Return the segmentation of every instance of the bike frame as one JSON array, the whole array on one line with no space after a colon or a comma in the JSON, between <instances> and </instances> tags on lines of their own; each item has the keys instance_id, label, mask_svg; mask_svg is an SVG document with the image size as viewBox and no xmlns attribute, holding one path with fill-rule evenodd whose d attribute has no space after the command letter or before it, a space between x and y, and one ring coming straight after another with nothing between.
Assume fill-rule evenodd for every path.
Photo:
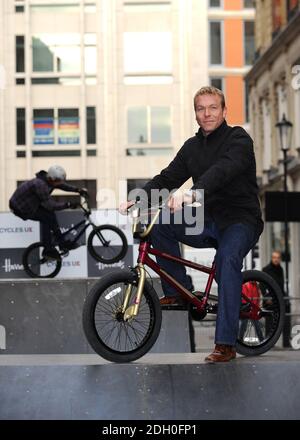
<instances>
[{"instance_id":1,"label":"bike frame","mask_svg":"<svg viewBox=\"0 0 300 440\"><path fill-rule=\"evenodd\" d=\"M87 209L82 205L80 205L80 207L83 212L83 214L86 218L82 220L76 224L72 227L65 231L62 235L64 237L72 231L75 230L77 232L75 236L72 240L73 242L77 242L84 233L89 226L92 226L94 229L96 226L90 219L91 212L89 206L89 204ZM100 237L99 237L102 242L103 245L104 241L104 240L100 232ZM80 231L77 230L83 225L84 225ZM86 201L87 203L87 199L85 199Z\"/></svg>"},{"instance_id":2,"label":"bike frame","mask_svg":"<svg viewBox=\"0 0 300 440\"><path fill-rule=\"evenodd\" d=\"M138 289L134 312L131 310L128 315L134 314L134 315L138 313L138 307L145 280L145 271L144 266L148 266L164 280L170 285L187 301L196 306L198 312L202 312L206 311L206 307L210 296L211 287L216 273L216 264L214 260L211 267L206 266L178 257L174 256L151 247L149 241L145 240L140 242L138 258L138 265L136 268L139 272L141 276L138 285ZM156 263L149 255L154 255L199 271L208 274L208 278L204 293L204 295L199 299L176 280ZM242 296L247 302L251 304L252 311L249 313L244 313L244 317L255 320L259 319L260 308L242 292Z\"/></svg>"},{"instance_id":3,"label":"bike frame","mask_svg":"<svg viewBox=\"0 0 300 440\"><path fill-rule=\"evenodd\" d=\"M139 246L138 267L144 266L145 265L149 267L171 286L175 288L180 295L186 300L194 304L200 312L201 311L205 310L208 301L211 288L216 272L216 265L214 260L211 267L210 267L195 263L185 259L168 254L152 247L148 241L142 241ZM170 261L175 262L199 271L208 274L208 278L203 297L199 299L177 281L159 266L153 259L149 257L149 254L163 258Z\"/></svg>"},{"instance_id":4,"label":"bike frame","mask_svg":"<svg viewBox=\"0 0 300 440\"><path fill-rule=\"evenodd\" d=\"M77 242L82 235L83 235L87 228L91 225L93 226L93 224L88 220L86 220L84 219L63 233L62 234L63 237L70 233L71 231L76 230L77 234L76 235L73 239L72 241ZM79 231L78 230L79 227L83 225L84 223L84 227Z\"/></svg>"}]
</instances>

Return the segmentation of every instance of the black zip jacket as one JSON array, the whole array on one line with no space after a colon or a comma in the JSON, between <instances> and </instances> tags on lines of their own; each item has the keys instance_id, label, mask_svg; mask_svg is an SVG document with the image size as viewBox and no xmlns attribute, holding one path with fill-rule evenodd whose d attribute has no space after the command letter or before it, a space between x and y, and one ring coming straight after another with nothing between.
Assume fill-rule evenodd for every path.
<instances>
[{"instance_id":1,"label":"black zip jacket","mask_svg":"<svg viewBox=\"0 0 300 440\"><path fill-rule=\"evenodd\" d=\"M263 229L263 224L258 196L258 188L256 178L256 164L252 139L242 127L229 127L225 121L208 136L204 136L200 128L194 137L187 140L169 165L145 185L144 189L150 197L150 189L161 189L166 188L170 191L178 188L191 177L193 181L193 189L204 189L204 209L205 219L214 221L221 230L234 223L250 223L261 233Z\"/></svg>"},{"instance_id":2,"label":"black zip jacket","mask_svg":"<svg viewBox=\"0 0 300 440\"><path fill-rule=\"evenodd\" d=\"M278 284L282 292L284 292L284 273L283 268L279 265L275 265L271 262L261 270L263 271L270 275Z\"/></svg>"}]
</instances>

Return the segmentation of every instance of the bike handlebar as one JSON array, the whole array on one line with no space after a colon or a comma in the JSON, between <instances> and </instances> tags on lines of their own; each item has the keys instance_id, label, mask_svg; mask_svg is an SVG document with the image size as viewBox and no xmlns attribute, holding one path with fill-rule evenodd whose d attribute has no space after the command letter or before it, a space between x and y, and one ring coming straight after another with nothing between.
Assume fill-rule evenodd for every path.
<instances>
[{"instance_id":1,"label":"bike handlebar","mask_svg":"<svg viewBox=\"0 0 300 440\"><path fill-rule=\"evenodd\" d=\"M91 213L91 209L89 203L89 197L88 193L85 194L80 196L84 199L83 203L80 203L79 206L83 211L85 216L89 216ZM84 206L85 205L87 206Z\"/></svg>"},{"instance_id":2,"label":"bike handlebar","mask_svg":"<svg viewBox=\"0 0 300 440\"><path fill-rule=\"evenodd\" d=\"M140 221L141 213L141 208L136 206L139 202L141 200L136 200L136 201L128 210L133 220L132 230L134 238L143 238L147 237L150 233L160 213L165 206L165 203L163 202L158 205L155 210L155 213L152 220L151 221L145 229L143 229ZM143 211L148 217L151 212L152 212L152 208Z\"/></svg>"},{"instance_id":3,"label":"bike handlebar","mask_svg":"<svg viewBox=\"0 0 300 440\"><path fill-rule=\"evenodd\" d=\"M134 220L132 228L133 234L135 238L143 238L147 237L150 233L160 213L167 205L167 201L163 201L158 204L155 208L151 207L143 211L148 217L154 211L155 213L151 221L145 229L142 228L140 220L141 214L141 208L137 206L141 201L139 197L137 197L135 203L127 210L131 215ZM191 203L182 202L182 208L189 205Z\"/></svg>"}]
</instances>

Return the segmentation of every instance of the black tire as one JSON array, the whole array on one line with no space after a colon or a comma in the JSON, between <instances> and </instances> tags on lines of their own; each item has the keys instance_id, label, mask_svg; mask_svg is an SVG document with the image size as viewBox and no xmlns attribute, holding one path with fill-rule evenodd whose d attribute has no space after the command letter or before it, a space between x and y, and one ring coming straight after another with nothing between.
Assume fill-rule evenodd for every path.
<instances>
[{"instance_id":1,"label":"black tire","mask_svg":"<svg viewBox=\"0 0 300 440\"><path fill-rule=\"evenodd\" d=\"M84 332L89 343L96 353L108 361L119 363L125 363L134 361L138 359L148 352L156 341L160 331L162 316L161 309L158 297L152 286L146 281L138 315L131 322L125 322L119 308L123 302L125 290L128 284L133 284L133 289L129 306L133 304L138 278L134 271L119 270L108 274L95 284L87 296L84 304L83 313L83 326Z\"/></svg>"},{"instance_id":2,"label":"black tire","mask_svg":"<svg viewBox=\"0 0 300 440\"><path fill-rule=\"evenodd\" d=\"M125 257L127 252L128 246L127 240L125 234L117 227L113 225L102 225L93 229L88 238L88 244L87 242L88 249L93 258L105 264L111 264L117 262Z\"/></svg>"},{"instance_id":3,"label":"black tire","mask_svg":"<svg viewBox=\"0 0 300 440\"><path fill-rule=\"evenodd\" d=\"M236 348L238 353L247 356L254 356L262 354L268 351L275 345L281 334L284 322L284 315L285 311L283 295L277 283L266 273L254 270L250 270L243 272L243 287L247 289L247 283L251 281L255 282L259 293L257 297L258 304L262 311L262 315L260 319L256 320L251 319L247 316L251 308L250 303L244 300L241 307L239 333Z\"/></svg>"},{"instance_id":4,"label":"black tire","mask_svg":"<svg viewBox=\"0 0 300 440\"><path fill-rule=\"evenodd\" d=\"M30 277L35 278L54 278L59 272L61 268L62 264L62 260L53 260L49 261L42 257L42 253L44 249L44 244L41 242L36 242L29 246L25 251L22 258L23 266L25 271Z\"/></svg>"}]
</instances>

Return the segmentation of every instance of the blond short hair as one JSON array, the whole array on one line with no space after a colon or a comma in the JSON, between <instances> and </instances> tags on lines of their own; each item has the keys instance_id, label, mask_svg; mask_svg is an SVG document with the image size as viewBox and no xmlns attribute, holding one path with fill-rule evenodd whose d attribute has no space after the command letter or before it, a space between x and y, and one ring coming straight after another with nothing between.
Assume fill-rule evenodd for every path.
<instances>
[{"instance_id":1,"label":"blond short hair","mask_svg":"<svg viewBox=\"0 0 300 440\"><path fill-rule=\"evenodd\" d=\"M196 110L196 99L198 96L209 95L216 95L220 97L221 101L221 105L224 110L225 106L225 97L222 91L219 89L213 86L206 86L201 88L196 92L196 93L194 97L194 107Z\"/></svg>"}]
</instances>

